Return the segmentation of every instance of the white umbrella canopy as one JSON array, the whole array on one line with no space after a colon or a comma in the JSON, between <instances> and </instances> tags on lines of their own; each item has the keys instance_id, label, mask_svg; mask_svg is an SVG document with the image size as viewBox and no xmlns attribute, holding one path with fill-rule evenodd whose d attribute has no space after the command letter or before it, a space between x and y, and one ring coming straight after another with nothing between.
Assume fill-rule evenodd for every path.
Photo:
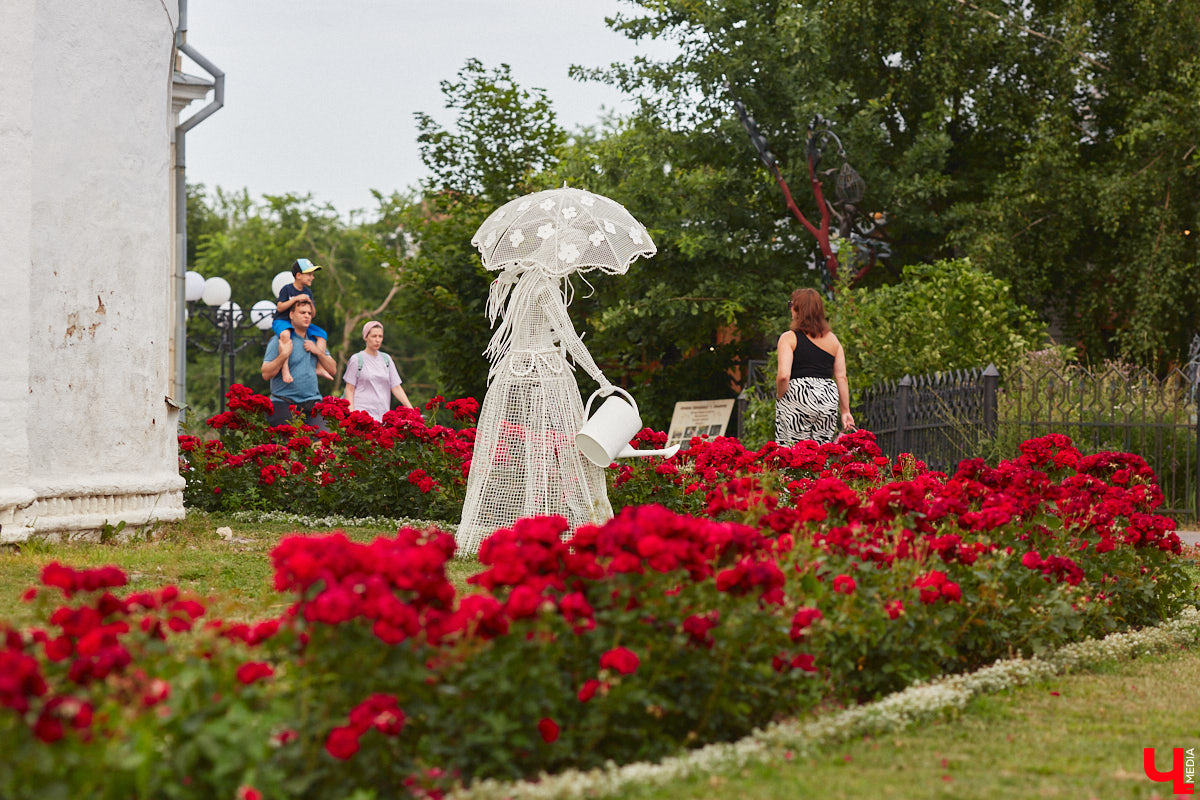
<instances>
[{"instance_id":1,"label":"white umbrella canopy","mask_svg":"<svg viewBox=\"0 0 1200 800\"><path fill-rule=\"evenodd\" d=\"M551 277L561 277L574 273L599 269L610 274L624 274L633 260L655 254L657 249L643 226L620 204L604 196L565 186L560 188L537 192L509 201L491 214L472 238L472 244L479 249L484 267L490 270L500 270L520 264L535 265Z\"/></svg>"}]
</instances>

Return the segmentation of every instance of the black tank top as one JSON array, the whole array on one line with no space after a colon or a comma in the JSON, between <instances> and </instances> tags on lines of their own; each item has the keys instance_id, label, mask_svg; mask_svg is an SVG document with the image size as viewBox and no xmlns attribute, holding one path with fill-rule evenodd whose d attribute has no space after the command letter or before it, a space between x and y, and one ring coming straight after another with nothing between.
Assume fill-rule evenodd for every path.
<instances>
[{"instance_id":1,"label":"black tank top","mask_svg":"<svg viewBox=\"0 0 1200 800\"><path fill-rule=\"evenodd\" d=\"M822 349L810 340L803 332L793 331L797 339L797 345L794 352L790 378L796 378L807 377L832 379L835 356Z\"/></svg>"}]
</instances>

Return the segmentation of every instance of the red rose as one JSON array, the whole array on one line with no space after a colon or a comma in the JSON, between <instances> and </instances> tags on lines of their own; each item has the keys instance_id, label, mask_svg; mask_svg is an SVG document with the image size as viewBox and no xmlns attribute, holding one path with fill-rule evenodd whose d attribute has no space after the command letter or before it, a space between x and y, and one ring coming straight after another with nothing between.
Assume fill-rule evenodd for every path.
<instances>
[{"instance_id":1,"label":"red rose","mask_svg":"<svg viewBox=\"0 0 1200 800\"><path fill-rule=\"evenodd\" d=\"M44 712L35 723L34 730L35 736L44 743L52 743L61 739L64 733L64 729L60 720Z\"/></svg>"},{"instance_id":2,"label":"red rose","mask_svg":"<svg viewBox=\"0 0 1200 800\"><path fill-rule=\"evenodd\" d=\"M505 611L513 620L536 615L543 598L537 591L526 585L519 585L513 589L505 605Z\"/></svg>"},{"instance_id":3,"label":"red rose","mask_svg":"<svg viewBox=\"0 0 1200 800\"><path fill-rule=\"evenodd\" d=\"M579 702L587 702L594 697L601 684L597 679L588 679L578 691L577 695Z\"/></svg>"},{"instance_id":4,"label":"red rose","mask_svg":"<svg viewBox=\"0 0 1200 800\"><path fill-rule=\"evenodd\" d=\"M542 718L537 725L539 733L544 741L548 743L553 743L558 739L560 730L558 724L553 720L549 718Z\"/></svg>"},{"instance_id":5,"label":"red rose","mask_svg":"<svg viewBox=\"0 0 1200 800\"><path fill-rule=\"evenodd\" d=\"M806 672L816 672L815 660L813 655L802 653L793 658L790 665L793 669L799 669Z\"/></svg>"},{"instance_id":6,"label":"red rose","mask_svg":"<svg viewBox=\"0 0 1200 800\"><path fill-rule=\"evenodd\" d=\"M849 595L855 592L856 588L856 583L852 577L845 575L837 575L833 581L833 591Z\"/></svg>"},{"instance_id":7,"label":"red rose","mask_svg":"<svg viewBox=\"0 0 1200 800\"><path fill-rule=\"evenodd\" d=\"M619 647L608 651L601 656L600 663L600 669L612 668L624 675L634 674L640 663L639 657L632 651L624 647Z\"/></svg>"},{"instance_id":8,"label":"red rose","mask_svg":"<svg viewBox=\"0 0 1200 800\"><path fill-rule=\"evenodd\" d=\"M52 562L43 568L41 578L41 583L46 586L59 588L68 598L78 589L79 573L73 569L56 562Z\"/></svg>"},{"instance_id":9,"label":"red rose","mask_svg":"<svg viewBox=\"0 0 1200 800\"><path fill-rule=\"evenodd\" d=\"M327 738L325 748L333 757L342 760L346 760L353 756L359 749L358 732L348 726L341 726L333 729Z\"/></svg>"},{"instance_id":10,"label":"red rose","mask_svg":"<svg viewBox=\"0 0 1200 800\"><path fill-rule=\"evenodd\" d=\"M262 792L248 785L242 785L237 791L237 800L262 800L263 797Z\"/></svg>"},{"instance_id":11,"label":"red rose","mask_svg":"<svg viewBox=\"0 0 1200 800\"><path fill-rule=\"evenodd\" d=\"M823 614L819 609L812 607L802 607L798 609L793 618L790 634L790 638L794 641L798 641L803 638L805 630L814 622L823 618Z\"/></svg>"},{"instance_id":12,"label":"red rose","mask_svg":"<svg viewBox=\"0 0 1200 800\"><path fill-rule=\"evenodd\" d=\"M64 660L72 655L73 647L71 640L66 636L61 636L54 639L50 639L45 642L44 647L47 658L54 662L59 662Z\"/></svg>"},{"instance_id":13,"label":"red rose","mask_svg":"<svg viewBox=\"0 0 1200 800\"><path fill-rule=\"evenodd\" d=\"M247 662L239 667L236 673L237 680L246 686L262 678L270 677L274 675L274 670L272 666L264 662Z\"/></svg>"}]
</instances>

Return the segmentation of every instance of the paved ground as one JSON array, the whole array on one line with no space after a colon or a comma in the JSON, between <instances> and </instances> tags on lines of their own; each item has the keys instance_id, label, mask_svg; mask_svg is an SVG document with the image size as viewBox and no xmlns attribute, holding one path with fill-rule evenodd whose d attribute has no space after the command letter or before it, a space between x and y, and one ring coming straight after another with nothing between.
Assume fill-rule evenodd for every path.
<instances>
[{"instance_id":1,"label":"paved ground","mask_svg":"<svg viewBox=\"0 0 1200 800\"><path fill-rule=\"evenodd\" d=\"M1179 530L1177 532L1184 544L1200 545L1200 531L1193 530L1189 531Z\"/></svg>"}]
</instances>

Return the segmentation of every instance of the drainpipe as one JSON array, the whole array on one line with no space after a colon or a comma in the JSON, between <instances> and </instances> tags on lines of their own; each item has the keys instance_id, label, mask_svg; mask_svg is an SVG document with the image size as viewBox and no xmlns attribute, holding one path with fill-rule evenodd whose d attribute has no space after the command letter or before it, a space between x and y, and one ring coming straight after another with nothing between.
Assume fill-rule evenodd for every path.
<instances>
[{"instance_id":1,"label":"drainpipe","mask_svg":"<svg viewBox=\"0 0 1200 800\"><path fill-rule=\"evenodd\" d=\"M185 142L188 131L223 107L225 74L186 42L187 22L187 0L179 0L179 24L176 33L176 48L208 73L214 79L214 98L210 103L175 128L175 160L174 164L176 205L176 246L177 252L175 277L176 312L175 329L175 378L174 399L181 409L181 421L186 410L186 290L187 252Z\"/></svg>"}]
</instances>

